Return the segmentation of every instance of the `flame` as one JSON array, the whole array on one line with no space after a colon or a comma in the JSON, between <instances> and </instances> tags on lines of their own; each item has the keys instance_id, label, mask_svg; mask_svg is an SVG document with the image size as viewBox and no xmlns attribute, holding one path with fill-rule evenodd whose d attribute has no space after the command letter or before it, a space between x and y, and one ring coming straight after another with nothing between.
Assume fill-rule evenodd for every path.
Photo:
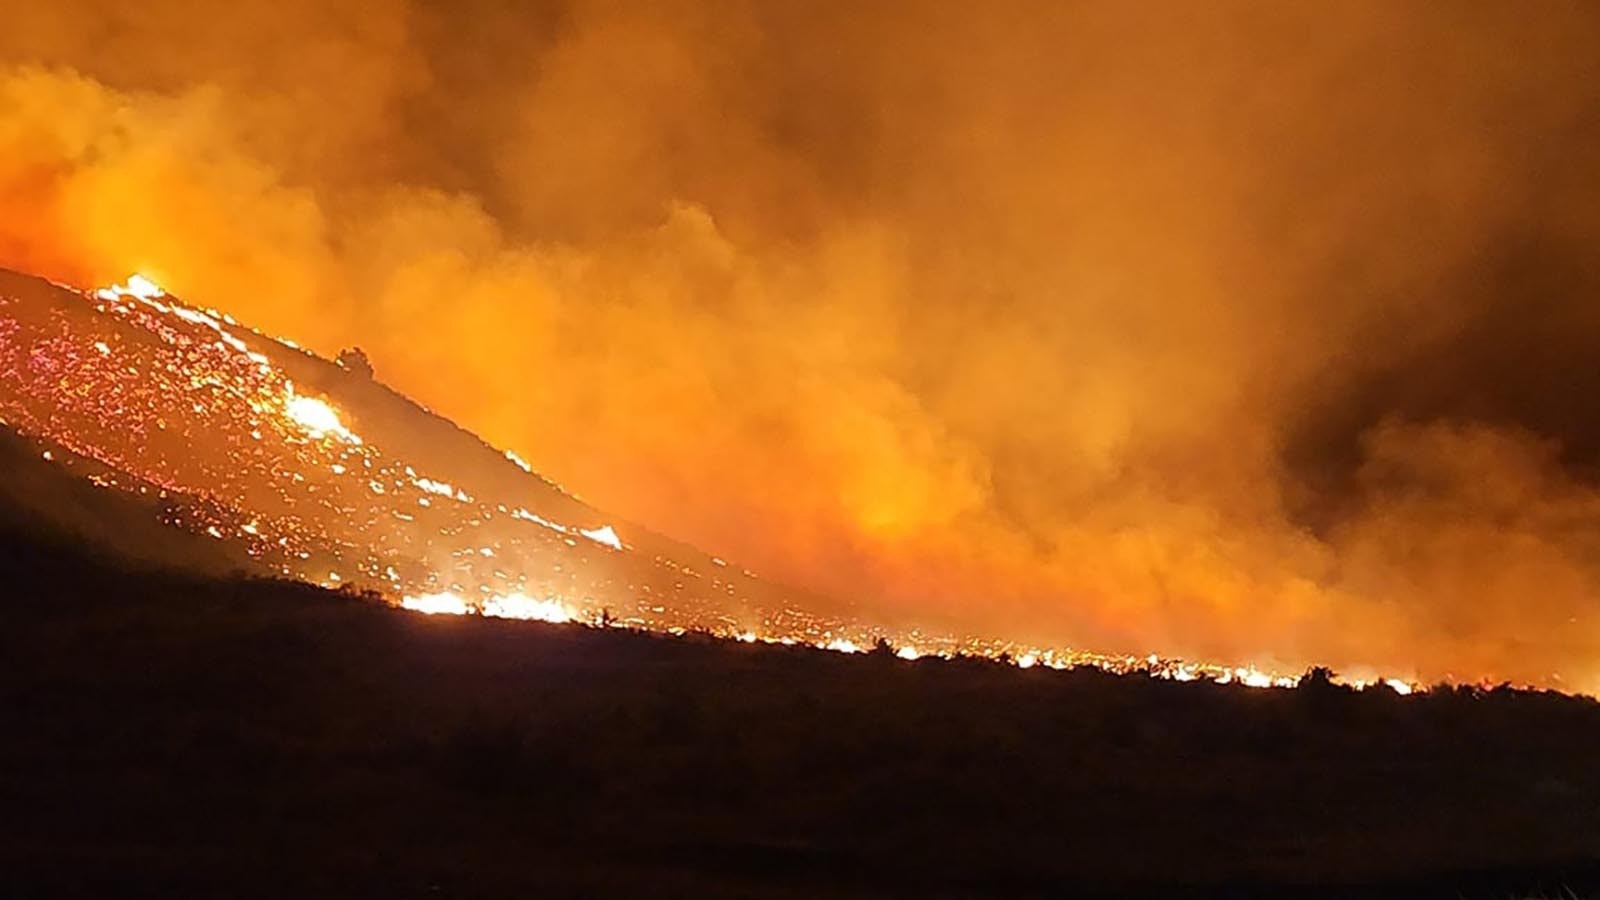
<instances>
[{"instance_id":1,"label":"flame","mask_svg":"<svg viewBox=\"0 0 1600 900\"><path fill-rule=\"evenodd\" d=\"M562 534L581 536L591 541L619 551L627 549L612 526L604 525L593 529L573 528L558 523L522 508L518 508L510 513L513 517L537 524Z\"/></svg>"},{"instance_id":2,"label":"flame","mask_svg":"<svg viewBox=\"0 0 1600 900\"><path fill-rule=\"evenodd\" d=\"M478 614L485 617L539 621L557 624L569 623L578 619L578 614L572 607L553 597L541 600L521 594L491 597L478 607L453 591L403 597L399 605L405 609L431 615L461 615Z\"/></svg>"},{"instance_id":3,"label":"flame","mask_svg":"<svg viewBox=\"0 0 1600 900\"><path fill-rule=\"evenodd\" d=\"M595 529L578 529L581 535L595 542L619 551L625 548L613 527L607 524Z\"/></svg>"},{"instance_id":4,"label":"flame","mask_svg":"<svg viewBox=\"0 0 1600 900\"><path fill-rule=\"evenodd\" d=\"M513 451L508 449L504 451L504 455L507 460L511 462L526 473L533 474L532 466L521 457Z\"/></svg>"},{"instance_id":5,"label":"flame","mask_svg":"<svg viewBox=\"0 0 1600 900\"><path fill-rule=\"evenodd\" d=\"M437 593L417 596L408 596L403 598L400 605L406 609L430 615L465 615L471 612L471 609L463 598L449 593Z\"/></svg>"},{"instance_id":6,"label":"flame","mask_svg":"<svg viewBox=\"0 0 1600 900\"><path fill-rule=\"evenodd\" d=\"M117 300L127 296L140 300L149 301L168 295L166 291L151 279L142 274L134 273L124 283L98 289L94 294L102 300Z\"/></svg>"},{"instance_id":7,"label":"flame","mask_svg":"<svg viewBox=\"0 0 1600 900\"><path fill-rule=\"evenodd\" d=\"M326 402L316 398L294 394L291 388L284 410L290 420L302 427L312 438L321 439L328 435L333 435L350 443L361 444L362 440L345 426L336 410Z\"/></svg>"},{"instance_id":8,"label":"flame","mask_svg":"<svg viewBox=\"0 0 1600 900\"><path fill-rule=\"evenodd\" d=\"M574 621L577 617L575 612L567 605L554 598L541 600L518 594L493 598L484 604L483 615L491 617L541 621L560 624Z\"/></svg>"}]
</instances>

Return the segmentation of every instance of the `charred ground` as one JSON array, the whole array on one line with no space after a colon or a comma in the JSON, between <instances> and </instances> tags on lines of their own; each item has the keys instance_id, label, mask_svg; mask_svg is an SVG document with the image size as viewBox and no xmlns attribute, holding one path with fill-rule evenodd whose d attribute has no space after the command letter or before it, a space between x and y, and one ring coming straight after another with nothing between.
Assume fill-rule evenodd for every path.
<instances>
[{"instance_id":1,"label":"charred ground","mask_svg":"<svg viewBox=\"0 0 1600 900\"><path fill-rule=\"evenodd\" d=\"M1296 887L1324 895L1499 896L1600 887L1599 705L1549 692L1445 690L1409 697L1309 683L1297 690L1268 690L971 662L914 661L530 623L418 616L293 583L185 575L110 559L81 531L62 530L7 500L0 531L6 737L0 743L0 868L16 896L206 895L481 896L813 896L1252 895Z\"/></svg>"}]
</instances>

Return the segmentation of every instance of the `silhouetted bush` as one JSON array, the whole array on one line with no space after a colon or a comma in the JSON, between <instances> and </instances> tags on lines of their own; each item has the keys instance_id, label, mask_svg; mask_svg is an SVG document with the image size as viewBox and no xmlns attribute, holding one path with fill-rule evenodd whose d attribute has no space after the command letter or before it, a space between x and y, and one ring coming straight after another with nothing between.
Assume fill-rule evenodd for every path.
<instances>
[{"instance_id":1,"label":"silhouetted bush","mask_svg":"<svg viewBox=\"0 0 1600 900\"><path fill-rule=\"evenodd\" d=\"M360 347L351 347L341 351L336 358L336 364L355 375L369 379L375 378L374 368L367 354Z\"/></svg>"}]
</instances>

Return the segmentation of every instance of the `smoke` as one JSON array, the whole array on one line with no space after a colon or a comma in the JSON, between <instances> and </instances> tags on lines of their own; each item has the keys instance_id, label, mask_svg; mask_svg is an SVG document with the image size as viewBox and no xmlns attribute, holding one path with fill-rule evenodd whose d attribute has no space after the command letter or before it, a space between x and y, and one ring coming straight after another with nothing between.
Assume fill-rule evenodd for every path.
<instances>
[{"instance_id":1,"label":"smoke","mask_svg":"<svg viewBox=\"0 0 1600 900\"><path fill-rule=\"evenodd\" d=\"M876 616L1115 649L1600 687L1600 427L1590 410L1600 387L1600 16L1584 3L1330 4L589 3L244 1L222 13L188 1L1 3L8 5L0 55L0 264L88 284L144 270L172 289L328 353L360 343L383 379L520 454L591 500L784 579L861 602Z\"/></svg>"}]
</instances>

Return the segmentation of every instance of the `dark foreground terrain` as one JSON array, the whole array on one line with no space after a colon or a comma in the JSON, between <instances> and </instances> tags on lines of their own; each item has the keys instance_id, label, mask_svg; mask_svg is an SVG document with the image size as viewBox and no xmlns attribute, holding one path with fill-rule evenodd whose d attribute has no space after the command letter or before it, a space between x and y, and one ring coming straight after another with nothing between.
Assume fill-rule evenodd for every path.
<instances>
[{"instance_id":1,"label":"dark foreground terrain","mask_svg":"<svg viewBox=\"0 0 1600 900\"><path fill-rule=\"evenodd\" d=\"M1268 895L1288 890L1323 896L1586 896L1600 886L1600 706L1552 694L1459 690L1403 698L1383 689L1358 694L1323 684L1274 692L969 662L915 662L521 623L423 617L300 586L131 571L63 538L25 534L15 520L0 528L0 711L0 891L13 896L729 897L1154 895L1163 897Z\"/></svg>"}]
</instances>

